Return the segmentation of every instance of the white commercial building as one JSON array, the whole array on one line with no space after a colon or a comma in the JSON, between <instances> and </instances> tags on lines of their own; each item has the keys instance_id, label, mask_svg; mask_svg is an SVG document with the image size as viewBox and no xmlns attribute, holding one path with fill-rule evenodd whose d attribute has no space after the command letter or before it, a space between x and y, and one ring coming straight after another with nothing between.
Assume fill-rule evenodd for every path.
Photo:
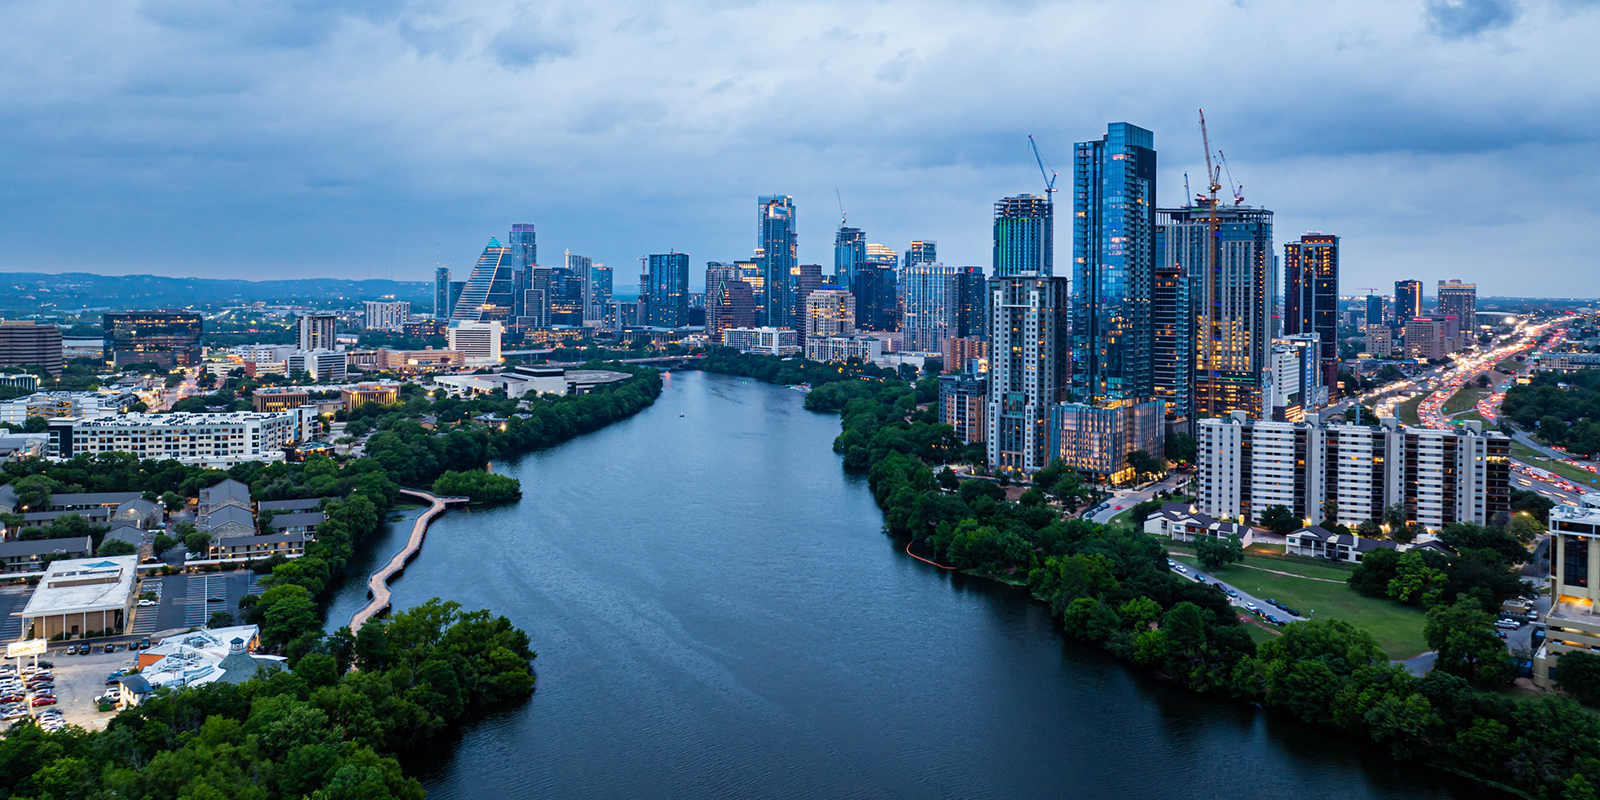
<instances>
[{"instance_id":1,"label":"white commercial building","mask_svg":"<svg viewBox=\"0 0 1600 800\"><path fill-rule=\"evenodd\" d=\"M1327 405L1329 391L1324 379L1324 373L1318 355L1320 337L1315 332L1275 339L1270 349L1269 361L1272 377L1271 395L1272 401L1272 419L1279 421L1302 421L1305 414Z\"/></svg>"},{"instance_id":2,"label":"white commercial building","mask_svg":"<svg viewBox=\"0 0 1600 800\"><path fill-rule=\"evenodd\" d=\"M722 342L724 346L737 348L742 352L782 356L797 355L802 351L798 343L798 333L792 329L769 327L752 328L730 328L722 330Z\"/></svg>"},{"instance_id":3,"label":"white commercial building","mask_svg":"<svg viewBox=\"0 0 1600 800\"><path fill-rule=\"evenodd\" d=\"M337 348L337 315L330 313L312 313L301 315L297 320L297 350L311 350L322 349L333 350Z\"/></svg>"},{"instance_id":4,"label":"white commercial building","mask_svg":"<svg viewBox=\"0 0 1600 800\"><path fill-rule=\"evenodd\" d=\"M453 320L447 329L448 339L448 349L462 354L466 366L473 367L495 366L502 361L501 344L503 329L502 323L497 321L485 322L476 322Z\"/></svg>"},{"instance_id":5,"label":"white commercial building","mask_svg":"<svg viewBox=\"0 0 1600 800\"><path fill-rule=\"evenodd\" d=\"M1304 422L1265 422L1248 419L1243 411L1226 417L1201 420L1198 426L1198 464L1195 478L1198 510L1217 518L1255 521L1271 505L1282 505L1308 524L1342 524L1352 528L1367 520L1382 521L1387 506L1402 504L1408 521L1417 521L1433 531L1455 522L1490 523L1500 512L1509 512L1509 438L1498 432L1483 432L1480 422L1468 421L1462 429L1439 430L1399 426L1393 418L1384 418L1378 427L1322 421L1318 414L1307 415Z\"/></svg>"},{"instance_id":6,"label":"white commercial building","mask_svg":"<svg viewBox=\"0 0 1600 800\"><path fill-rule=\"evenodd\" d=\"M365 301L365 329L398 332L402 330L410 315L410 303L406 301Z\"/></svg>"},{"instance_id":7,"label":"white commercial building","mask_svg":"<svg viewBox=\"0 0 1600 800\"><path fill-rule=\"evenodd\" d=\"M297 348L292 345L266 344L251 344L230 348L228 352L246 362L277 364L283 363Z\"/></svg>"},{"instance_id":8,"label":"white commercial building","mask_svg":"<svg viewBox=\"0 0 1600 800\"><path fill-rule=\"evenodd\" d=\"M327 349L295 351L288 356L285 362L286 372L291 374L298 369L318 383L339 383L344 381L348 374L348 357L344 352Z\"/></svg>"},{"instance_id":9,"label":"white commercial building","mask_svg":"<svg viewBox=\"0 0 1600 800\"><path fill-rule=\"evenodd\" d=\"M132 608L138 555L60 560L49 565L22 613L22 638L78 638L89 634L108 635L121 632Z\"/></svg>"},{"instance_id":10,"label":"white commercial building","mask_svg":"<svg viewBox=\"0 0 1600 800\"><path fill-rule=\"evenodd\" d=\"M179 413L173 414L128 414L97 419L62 418L50 421L50 456L66 459L81 453L127 452L154 460L171 459L207 467L226 468L247 461L281 461L284 447L303 440L316 422L314 405L278 412Z\"/></svg>"},{"instance_id":11,"label":"white commercial building","mask_svg":"<svg viewBox=\"0 0 1600 800\"><path fill-rule=\"evenodd\" d=\"M877 337L862 335L832 335L830 336L808 336L806 340L805 357L809 360L824 362L847 362L853 358L863 363L871 363L882 357L882 342Z\"/></svg>"},{"instance_id":12,"label":"white commercial building","mask_svg":"<svg viewBox=\"0 0 1600 800\"><path fill-rule=\"evenodd\" d=\"M51 391L35 393L27 396L0 402L0 423L8 423L21 427L30 417L49 418L67 416L95 418L117 414L139 401L132 393Z\"/></svg>"}]
</instances>

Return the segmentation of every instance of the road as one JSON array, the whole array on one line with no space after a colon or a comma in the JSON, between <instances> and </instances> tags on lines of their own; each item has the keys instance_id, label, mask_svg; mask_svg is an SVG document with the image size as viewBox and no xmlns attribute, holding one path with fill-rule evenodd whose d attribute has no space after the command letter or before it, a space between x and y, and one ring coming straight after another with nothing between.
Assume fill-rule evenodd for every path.
<instances>
[{"instance_id":1,"label":"road","mask_svg":"<svg viewBox=\"0 0 1600 800\"><path fill-rule=\"evenodd\" d=\"M1111 518L1134 505L1150 499L1162 491L1171 491L1192 478L1187 474L1175 473L1141 489L1120 490L1102 502L1107 504L1105 508L1091 515L1090 520L1097 523L1107 523Z\"/></svg>"},{"instance_id":2,"label":"road","mask_svg":"<svg viewBox=\"0 0 1600 800\"><path fill-rule=\"evenodd\" d=\"M1248 606L1252 604L1279 619L1291 622L1304 621L1310 618L1314 611L1310 609L1295 609L1303 614L1296 616L1270 604L1267 598L1258 597L1241 589L1237 586L1219 580L1204 572L1196 559L1187 556L1175 555L1171 558L1183 565L1188 571L1174 569L1174 573L1191 581L1201 581L1227 589L1232 589L1238 596L1230 596L1230 604L1249 612Z\"/></svg>"}]
</instances>

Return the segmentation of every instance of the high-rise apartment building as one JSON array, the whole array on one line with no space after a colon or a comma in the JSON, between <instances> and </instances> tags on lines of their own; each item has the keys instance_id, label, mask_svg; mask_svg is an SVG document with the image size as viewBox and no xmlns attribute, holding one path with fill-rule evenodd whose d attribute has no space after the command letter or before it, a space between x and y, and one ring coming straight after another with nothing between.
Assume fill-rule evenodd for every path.
<instances>
[{"instance_id":1,"label":"high-rise apartment building","mask_svg":"<svg viewBox=\"0 0 1600 800\"><path fill-rule=\"evenodd\" d=\"M858 327L865 330L882 331L898 330L897 288L895 271L891 268L878 266L871 263L858 264L851 291L855 298Z\"/></svg>"},{"instance_id":2,"label":"high-rise apartment building","mask_svg":"<svg viewBox=\"0 0 1600 800\"><path fill-rule=\"evenodd\" d=\"M1154 235L1151 301L1152 396L1165 403L1167 420L1192 422L1193 361L1195 346L1193 332L1194 312L1191 289L1196 274L1192 269L1195 259L1182 253L1177 246L1168 247L1165 226L1158 225Z\"/></svg>"},{"instance_id":3,"label":"high-rise apartment building","mask_svg":"<svg viewBox=\"0 0 1600 800\"><path fill-rule=\"evenodd\" d=\"M1550 580L1552 591L1552 602L1545 621L1550 636L1533 652L1532 679L1535 685L1548 690L1560 679L1559 664L1564 654L1575 651L1592 653L1600 649L1600 540L1600 494L1580 494L1578 507L1557 504L1548 513Z\"/></svg>"},{"instance_id":4,"label":"high-rise apartment building","mask_svg":"<svg viewBox=\"0 0 1600 800\"><path fill-rule=\"evenodd\" d=\"M988 458L991 469L1015 473L1036 471L1048 465L1052 457L1050 427L1052 406L1067 399L1070 372L1066 333L1068 297L1068 279L1044 275L1000 275L990 278L990 359L988 409Z\"/></svg>"},{"instance_id":5,"label":"high-rise apartment building","mask_svg":"<svg viewBox=\"0 0 1600 800\"><path fill-rule=\"evenodd\" d=\"M406 301L364 301L364 327L368 330L397 332L402 330L410 314L410 303Z\"/></svg>"},{"instance_id":6,"label":"high-rise apartment building","mask_svg":"<svg viewBox=\"0 0 1600 800\"><path fill-rule=\"evenodd\" d=\"M919 262L907 264L901 271L899 294L902 299L902 325L904 349L921 352L935 352L939 350L941 340L957 335L959 323L959 268L936 263Z\"/></svg>"},{"instance_id":7,"label":"high-rise apartment building","mask_svg":"<svg viewBox=\"0 0 1600 800\"><path fill-rule=\"evenodd\" d=\"M330 313L308 313L297 317L297 350L337 350L337 315Z\"/></svg>"},{"instance_id":8,"label":"high-rise apartment building","mask_svg":"<svg viewBox=\"0 0 1600 800\"><path fill-rule=\"evenodd\" d=\"M433 305L433 316L437 319L445 319L449 317L451 295L450 290L450 269L446 267L436 267L435 278Z\"/></svg>"},{"instance_id":9,"label":"high-rise apartment building","mask_svg":"<svg viewBox=\"0 0 1600 800\"><path fill-rule=\"evenodd\" d=\"M967 445L984 441L988 431L987 419L988 403L988 379L986 373L974 370L939 376L939 421L952 427L958 439Z\"/></svg>"},{"instance_id":10,"label":"high-rise apartment building","mask_svg":"<svg viewBox=\"0 0 1600 800\"><path fill-rule=\"evenodd\" d=\"M1447 335L1447 325L1444 319L1436 317L1419 317L1410 318L1404 326L1405 348L1405 358L1420 360L1437 360L1454 351L1454 339Z\"/></svg>"},{"instance_id":11,"label":"high-rise apartment building","mask_svg":"<svg viewBox=\"0 0 1600 800\"><path fill-rule=\"evenodd\" d=\"M671 252L667 254L650 254L647 260L648 284L640 296L648 300L648 324L655 327L677 328L687 324L688 308L688 287L689 255L682 253Z\"/></svg>"},{"instance_id":12,"label":"high-rise apartment building","mask_svg":"<svg viewBox=\"0 0 1600 800\"><path fill-rule=\"evenodd\" d=\"M939 349L943 362L943 373L956 373L968 371L970 367L987 374L988 353L988 344L985 339L977 336L969 337L951 337L941 340Z\"/></svg>"},{"instance_id":13,"label":"high-rise apartment building","mask_svg":"<svg viewBox=\"0 0 1600 800\"><path fill-rule=\"evenodd\" d=\"M841 225L836 234L834 274L836 283L842 286L852 286L857 267L866 261L866 238L863 230Z\"/></svg>"},{"instance_id":14,"label":"high-rise apartment building","mask_svg":"<svg viewBox=\"0 0 1600 800\"><path fill-rule=\"evenodd\" d=\"M1388 358L1394 353L1394 339L1392 330L1386 325L1370 325L1365 332L1364 348L1367 353L1378 358Z\"/></svg>"},{"instance_id":15,"label":"high-rise apartment building","mask_svg":"<svg viewBox=\"0 0 1600 800\"><path fill-rule=\"evenodd\" d=\"M805 309L806 300L810 293L820 288L823 284L822 268L820 264L799 264L794 267L791 273L792 284L795 288L795 296L797 305L796 314L797 331L801 334L802 339L810 333L804 329Z\"/></svg>"},{"instance_id":16,"label":"high-rise apartment building","mask_svg":"<svg viewBox=\"0 0 1600 800\"><path fill-rule=\"evenodd\" d=\"M1285 289L1283 335L1317 334L1320 343L1319 359L1324 385L1337 390L1338 342L1339 239L1336 235L1308 232L1297 241L1285 242L1284 247Z\"/></svg>"},{"instance_id":17,"label":"high-rise apartment building","mask_svg":"<svg viewBox=\"0 0 1600 800\"><path fill-rule=\"evenodd\" d=\"M563 303L564 307L570 307L570 311L562 311L573 316L572 325L579 326L594 319L590 306L592 299L593 261L590 257L571 253L569 249L563 253L563 268L567 274L567 280L570 285ZM640 288L641 298L645 293L645 284L641 283Z\"/></svg>"},{"instance_id":18,"label":"high-rise apartment building","mask_svg":"<svg viewBox=\"0 0 1600 800\"><path fill-rule=\"evenodd\" d=\"M537 251L535 227L533 223L513 223L507 244L510 248L513 271L512 280L513 318L525 315L526 311L522 304L525 298L524 292L531 287L532 270L537 264Z\"/></svg>"},{"instance_id":19,"label":"high-rise apartment building","mask_svg":"<svg viewBox=\"0 0 1600 800\"><path fill-rule=\"evenodd\" d=\"M155 363L165 368L199 366L201 362L202 315L196 312L172 311L134 311L130 312L109 312L102 315L103 344L104 357L108 365L118 368L134 363Z\"/></svg>"},{"instance_id":20,"label":"high-rise apartment building","mask_svg":"<svg viewBox=\"0 0 1600 800\"><path fill-rule=\"evenodd\" d=\"M1103 138L1075 145L1073 261L1072 395L1079 402L1093 403L1113 399L1147 400L1153 393L1153 371L1151 303L1155 240L1156 160L1152 132L1127 123L1112 123Z\"/></svg>"},{"instance_id":21,"label":"high-rise apartment building","mask_svg":"<svg viewBox=\"0 0 1600 800\"><path fill-rule=\"evenodd\" d=\"M1272 405L1271 418L1276 421L1302 422L1306 414L1324 406L1329 402L1329 388L1324 379L1326 374L1321 361L1319 335L1314 333L1282 337L1273 341L1269 358L1271 371Z\"/></svg>"},{"instance_id":22,"label":"high-rise apartment building","mask_svg":"<svg viewBox=\"0 0 1600 800\"><path fill-rule=\"evenodd\" d=\"M602 264L591 266L587 301L588 305L583 318L587 322L602 320L606 315L606 309L610 307L613 300L613 269Z\"/></svg>"},{"instance_id":23,"label":"high-rise apartment building","mask_svg":"<svg viewBox=\"0 0 1600 800\"><path fill-rule=\"evenodd\" d=\"M467 322L494 321L509 322L514 319L518 300L515 295L521 281L517 278L513 255L513 248L502 245L498 239L492 237L473 269L452 312L452 319Z\"/></svg>"},{"instance_id":24,"label":"high-rise apartment building","mask_svg":"<svg viewBox=\"0 0 1600 800\"><path fill-rule=\"evenodd\" d=\"M1502 433L1483 431L1480 421L1468 421L1459 429L1402 428L1393 418L1384 418L1378 426L1345 424L1312 414L1302 423L1249 420L1242 411L1199 422L1197 437L1196 503L1204 514L1255 522L1270 505L1285 505L1296 518L1354 528L1368 520L1383 522L1386 507L1402 504L1408 521L1417 521L1433 531L1458 522L1488 524L1510 509L1509 461L1511 440Z\"/></svg>"},{"instance_id":25,"label":"high-rise apartment building","mask_svg":"<svg viewBox=\"0 0 1600 800\"><path fill-rule=\"evenodd\" d=\"M766 325L770 327L795 329L796 288L791 281L791 272L798 263L797 251L796 210L792 197L772 195L758 197L759 246Z\"/></svg>"},{"instance_id":26,"label":"high-rise apartment building","mask_svg":"<svg viewBox=\"0 0 1600 800\"><path fill-rule=\"evenodd\" d=\"M1370 326L1378 326L1384 323L1385 318L1382 294L1370 294L1366 297L1365 314L1365 325Z\"/></svg>"},{"instance_id":27,"label":"high-rise apartment building","mask_svg":"<svg viewBox=\"0 0 1600 800\"><path fill-rule=\"evenodd\" d=\"M1273 330L1272 314L1276 306L1276 283L1272 237L1272 211L1240 205L1220 206L1201 205L1157 211L1167 260L1186 269L1190 277L1194 348L1192 417L1216 417L1241 409L1257 420L1271 415L1265 383L1269 377L1268 353Z\"/></svg>"},{"instance_id":28,"label":"high-rise apartment building","mask_svg":"<svg viewBox=\"0 0 1600 800\"><path fill-rule=\"evenodd\" d=\"M855 317L856 313L854 296L843 288L833 285L826 285L810 293L806 299L803 324L809 338L856 334Z\"/></svg>"},{"instance_id":29,"label":"high-rise apartment building","mask_svg":"<svg viewBox=\"0 0 1600 800\"><path fill-rule=\"evenodd\" d=\"M1020 275L1053 276L1053 205L1046 197L1030 194L1022 194L997 201L994 208L993 233L993 276L998 277Z\"/></svg>"},{"instance_id":30,"label":"high-rise apartment building","mask_svg":"<svg viewBox=\"0 0 1600 800\"><path fill-rule=\"evenodd\" d=\"M916 264L927 263L938 263L936 241L932 240L913 240L904 257L904 265L908 267Z\"/></svg>"},{"instance_id":31,"label":"high-rise apartment building","mask_svg":"<svg viewBox=\"0 0 1600 800\"><path fill-rule=\"evenodd\" d=\"M1476 311L1476 284L1462 283L1458 278L1447 281L1439 280L1437 287L1437 315L1444 317L1455 317L1459 323L1459 329L1456 334L1462 339L1461 345L1474 344L1477 334Z\"/></svg>"},{"instance_id":32,"label":"high-rise apartment building","mask_svg":"<svg viewBox=\"0 0 1600 800\"><path fill-rule=\"evenodd\" d=\"M982 339L988 335L987 314L989 296L986 277L982 267L974 266L962 266L956 268L957 272L956 327L954 335L961 337L974 337Z\"/></svg>"},{"instance_id":33,"label":"high-rise apartment building","mask_svg":"<svg viewBox=\"0 0 1600 800\"><path fill-rule=\"evenodd\" d=\"M1409 320L1421 315L1422 285L1419 280L1404 280L1395 282L1395 315L1396 327L1403 330Z\"/></svg>"},{"instance_id":34,"label":"high-rise apartment building","mask_svg":"<svg viewBox=\"0 0 1600 800\"><path fill-rule=\"evenodd\" d=\"M34 366L43 368L53 376L59 377L62 373L64 357L61 330L54 325L35 323L30 321L0 320L0 367L19 367Z\"/></svg>"}]
</instances>

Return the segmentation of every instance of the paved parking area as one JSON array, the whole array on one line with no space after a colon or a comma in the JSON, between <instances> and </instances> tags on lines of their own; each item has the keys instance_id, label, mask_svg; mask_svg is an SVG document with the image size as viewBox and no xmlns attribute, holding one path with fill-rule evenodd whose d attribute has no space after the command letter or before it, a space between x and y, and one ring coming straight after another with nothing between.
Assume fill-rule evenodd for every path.
<instances>
[{"instance_id":1,"label":"paved parking area","mask_svg":"<svg viewBox=\"0 0 1600 800\"><path fill-rule=\"evenodd\" d=\"M8 585L0 588L0 642L16 641L21 635L21 616L15 616L25 608L34 591L33 587L25 585Z\"/></svg>"},{"instance_id":2,"label":"paved parking area","mask_svg":"<svg viewBox=\"0 0 1600 800\"><path fill-rule=\"evenodd\" d=\"M144 577L139 588L140 593L148 592L156 594L158 605L137 608L129 633L142 636L156 632L206 626L213 612L226 611L239 618L239 601L247 594L259 594L265 589L256 583L257 576L249 570L239 569L216 573L185 573L176 575Z\"/></svg>"},{"instance_id":3,"label":"paved parking area","mask_svg":"<svg viewBox=\"0 0 1600 800\"><path fill-rule=\"evenodd\" d=\"M103 653L103 645L98 645L92 654L79 656L61 655L63 648L53 648L47 660L54 664L49 671L54 675L55 693L58 704L38 709L54 708L60 711L65 722L92 730L103 728L115 712L99 712L92 700L107 691L106 676L118 668L132 666L137 662L136 654L121 647L114 653ZM32 663L30 658L23 663Z\"/></svg>"}]
</instances>

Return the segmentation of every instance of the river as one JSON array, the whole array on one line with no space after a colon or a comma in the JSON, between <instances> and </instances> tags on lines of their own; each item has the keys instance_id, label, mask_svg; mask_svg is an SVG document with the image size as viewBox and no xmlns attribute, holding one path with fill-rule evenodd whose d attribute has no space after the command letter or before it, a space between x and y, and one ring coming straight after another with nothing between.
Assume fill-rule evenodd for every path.
<instances>
[{"instance_id":1,"label":"river","mask_svg":"<svg viewBox=\"0 0 1600 800\"><path fill-rule=\"evenodd\" d=\"M494 468L522 479L522 502L484 511L450 511L434 525L420 554L393 586L399 609L438 596L502 613L531 634L540 686L531 700L476 723L428 764L410 764L435 798L1342 798L1467 798L1485 793L1442 772L1391 762L1379 751L1247 706L1198 696L1149 678L1098 650L1063 639L1043 606L1022 592L918 563L880 532L881 518L863 479L845 474L830 447L839 420L802 410L803 393L739 378L674 371L656 405L630 420ZM337 594L329 625L343 624L366 597L358 579ZM364 575L403 541L401 524L351 574Z\"/></svg>"}]
</instances>

